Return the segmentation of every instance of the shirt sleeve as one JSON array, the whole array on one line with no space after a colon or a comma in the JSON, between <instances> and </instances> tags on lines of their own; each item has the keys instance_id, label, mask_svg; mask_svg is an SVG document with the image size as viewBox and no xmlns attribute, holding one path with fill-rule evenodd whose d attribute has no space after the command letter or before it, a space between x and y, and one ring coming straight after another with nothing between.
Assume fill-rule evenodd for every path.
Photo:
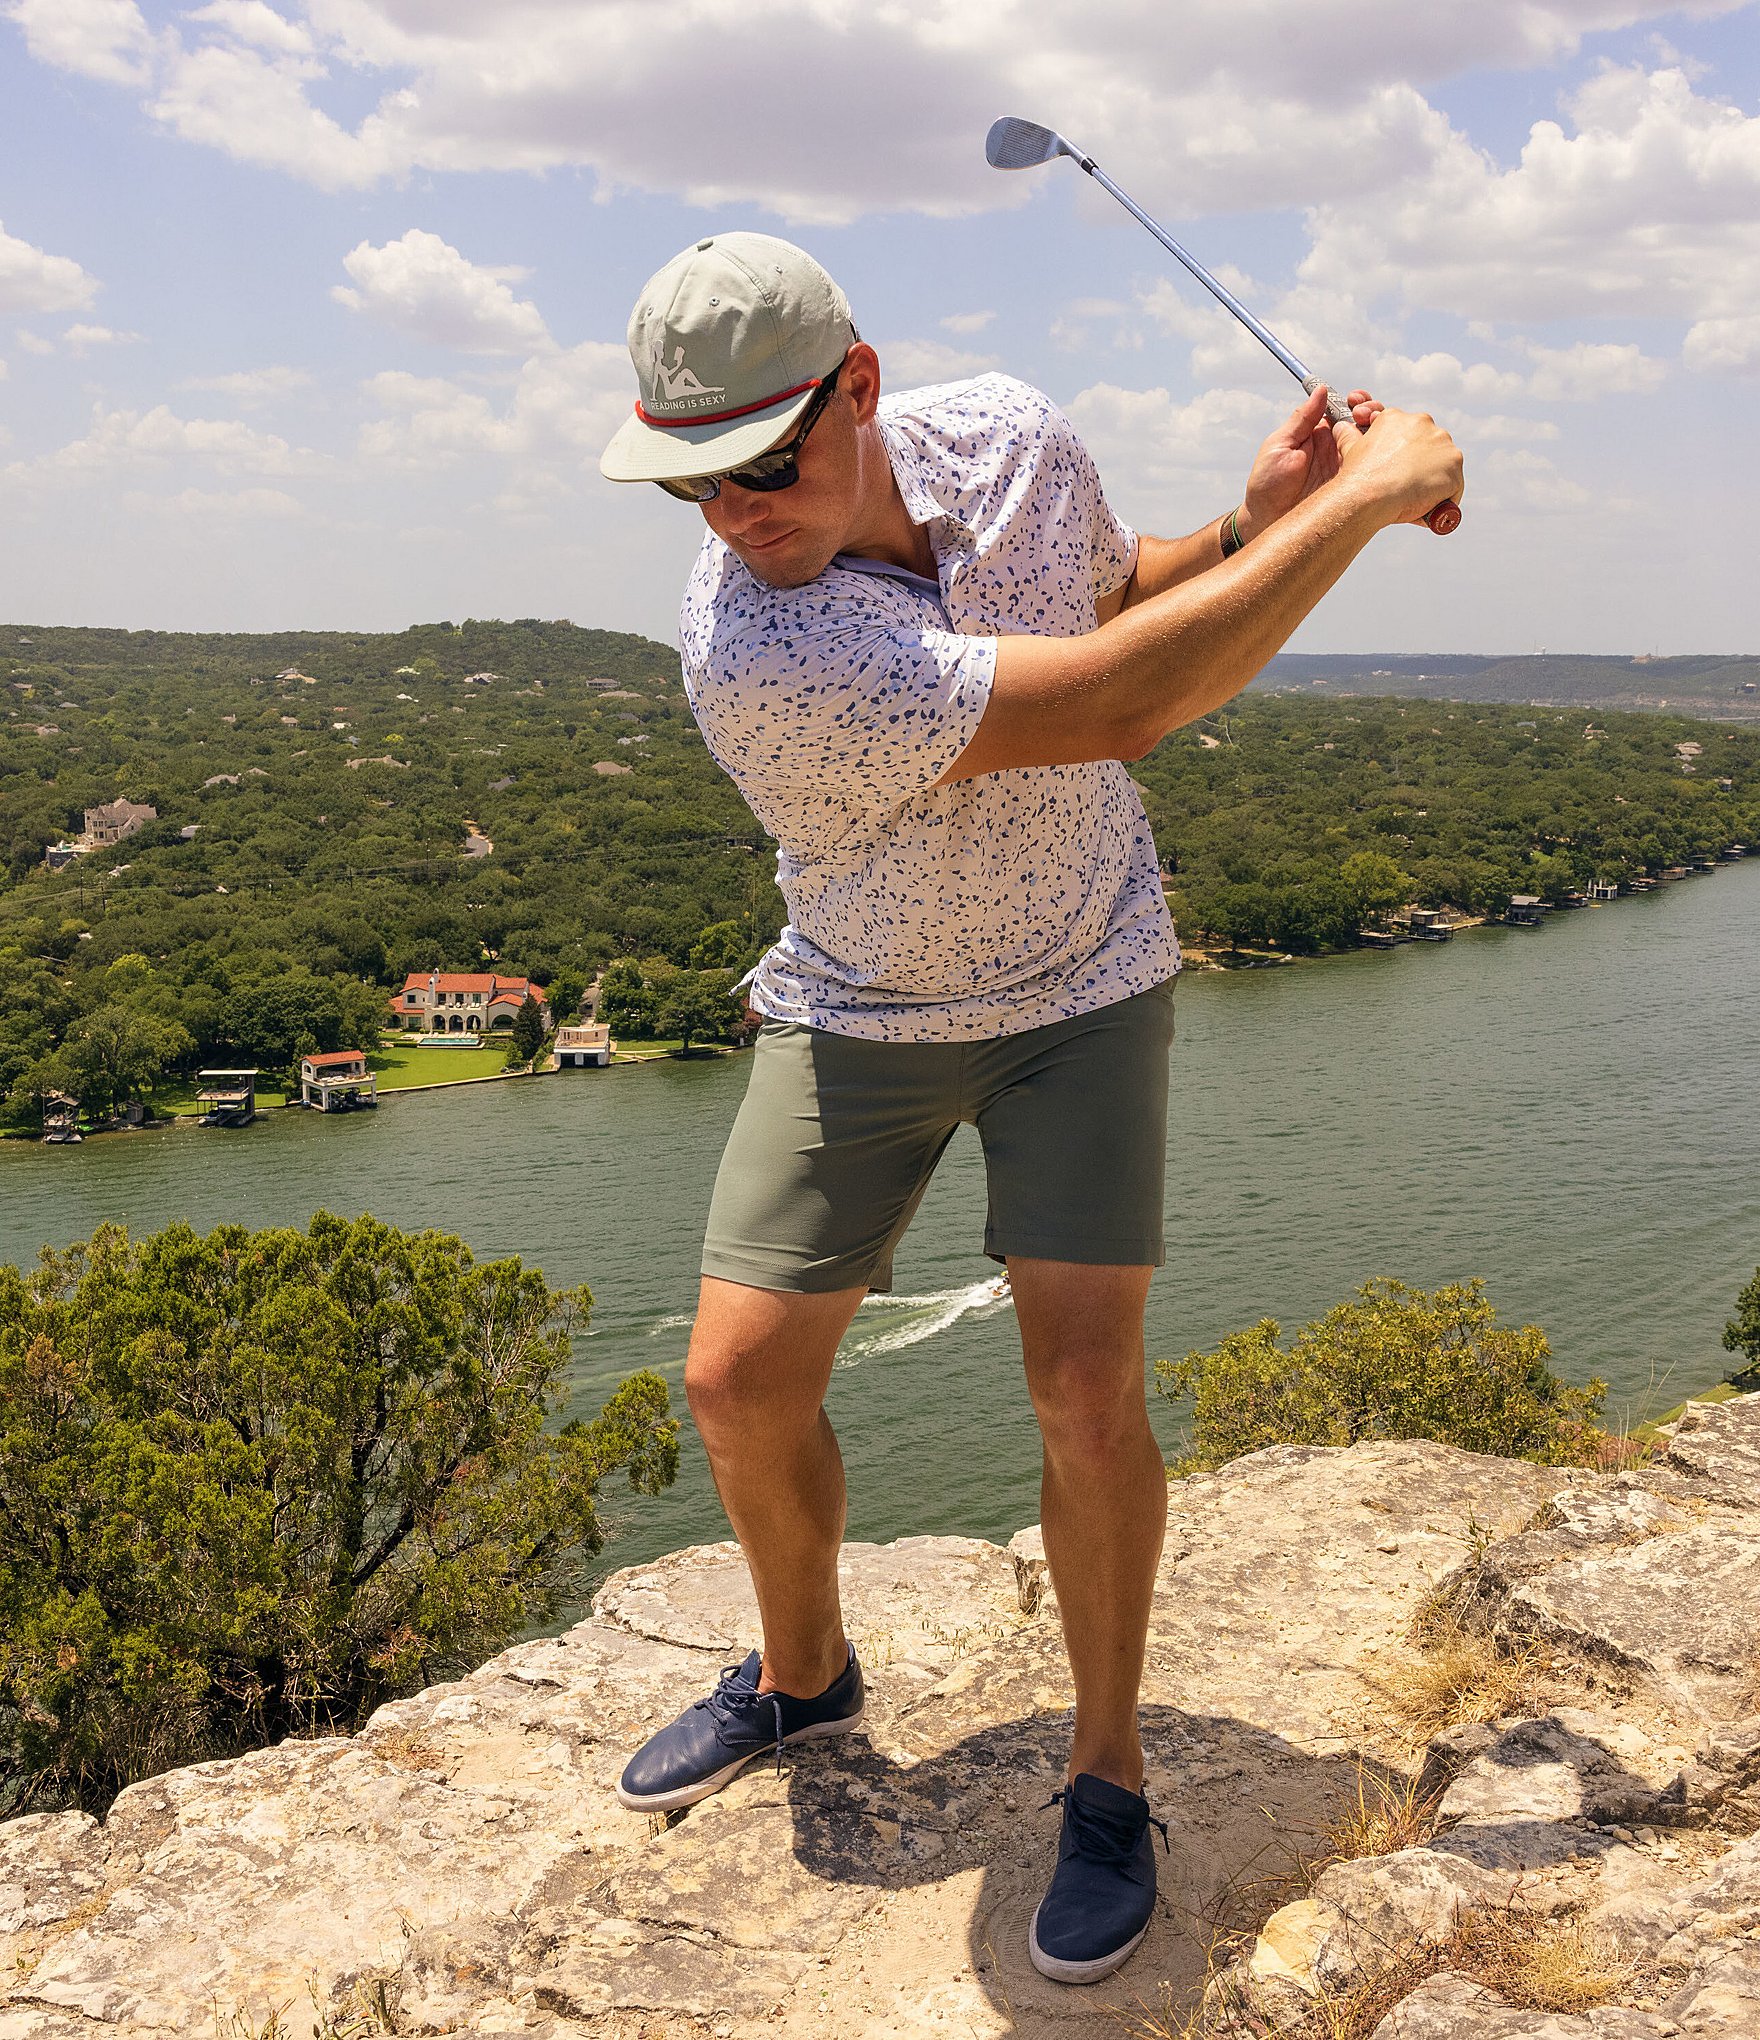
<instances>
[{"instance_id":1,"label":"shirt sleeve","mask_svg":"<svg viewBox=\"0 0 1760 2040\"><path fill-rule=\"evenodd\" d=\"M707 647L692 696L710 750L747 795L838 794L874 811L893 811L934 783L963 752L984 716L995 672L996 639L843 614L771 620L771 629L745 632Z\"/></svg>"}]
</instances>

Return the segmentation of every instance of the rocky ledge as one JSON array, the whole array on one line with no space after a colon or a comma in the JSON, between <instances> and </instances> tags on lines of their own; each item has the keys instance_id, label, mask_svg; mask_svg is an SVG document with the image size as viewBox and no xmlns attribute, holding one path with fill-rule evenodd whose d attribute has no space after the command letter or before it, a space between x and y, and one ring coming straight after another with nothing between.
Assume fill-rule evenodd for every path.
<instances>
[{"instance_id":1,"label":"rocky ledge","mask_svg":"<svg viewBox=\"0 0 1760 2040\"><path fill-rule=\"evenodd\" d=\"M130 1788L102 1823L70 1812L0 1826L0 2040L307 2040L404 2035L818 2036L1178 2033L1193 2010L1219 2030L1372 2032L1379 2040L1696 2040L1760 2032L1760 1398L1692 1409L1655 1464L1598 1477L1412 1443L1264 1451L1174 1486L1143 1695L1150 1794L1171 1829L1159 1913L1143 1949L1116 1979L1088 1992L1049 1985L1026 1962L1026 1925L1052 1861L1070 1694L1039 1543L917 1538L846 1551L845 1599L872 1688L864 1731L744 1777L669 1827L622 1811L611 1789L626 1753L754 1640L754 1611L735 1550L708 1546L615 1576L585 1623L379 1712L359 1734L186 1769ZM1514 1712L1413 1745L1400 1703L1439 1620L1456 1636L1489 1637L1530 1677ZM1505 1948L1574 1940L1541 1992L1503 1989L1466 1951L1471 1921L1500 1923ZM1340 1856L1337 1824L1362 1802L1405 1799L1409 1846Z\"/></svg>"}]
</instances>

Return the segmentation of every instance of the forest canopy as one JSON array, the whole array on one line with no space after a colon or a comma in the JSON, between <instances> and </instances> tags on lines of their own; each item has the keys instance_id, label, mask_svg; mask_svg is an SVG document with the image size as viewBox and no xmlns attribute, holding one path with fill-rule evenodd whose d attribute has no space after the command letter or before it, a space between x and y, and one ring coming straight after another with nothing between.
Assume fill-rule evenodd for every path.
<instances>
[{"instance_id":1,"label":"forest canopy","mask_svg":"<svg viewBox=\"0 0 1760 2040\"><path fill-rule=\"evenodd\" d=\"M68 1071L120 1097L150 1089L152 1073L236 1058L278 1067L303 1047L371 1046L390 990L411 970L489 968L582 988L612 962L630 960L657 1001L675 970L738 972L774 937L782 920L771 846L697 735L673 650L639 637L530 619L433 623L395 634L196 635L0 626L0 1096ZM1331 688L1278 695L1255 690L1219 716L1175 733L1136 767L1184 933L1298 951L1337 946L1405 901L1497 913L1515 891L1557 899L1594 878L1623 880L1760 838L1760 729L1662 714L1341 696ZM49 869L46 851L80 835L85 809L121 797L153 806L157 817L124 841Z\"/></svg>"}]
</instances>

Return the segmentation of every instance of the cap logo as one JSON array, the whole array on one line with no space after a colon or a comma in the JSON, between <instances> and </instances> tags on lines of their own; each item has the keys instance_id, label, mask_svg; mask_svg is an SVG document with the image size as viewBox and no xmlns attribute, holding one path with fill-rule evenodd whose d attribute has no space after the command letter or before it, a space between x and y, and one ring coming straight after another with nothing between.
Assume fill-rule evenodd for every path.
<instances>
[{"instance_id":1,"label":"cap logo","mask_svg":"<svg viewBox=\"0 0 1760 2040\"><path fill-rule=\"evenodd\" d=\"M725 386L704 386L693 370L685 364L683 343L674 346L671 363L667 364L664 338L656 333L651 350L651 370L657 396L667 402L686 403L695 398L705 399L725 393Z\"/></svg>"}]
</instances>

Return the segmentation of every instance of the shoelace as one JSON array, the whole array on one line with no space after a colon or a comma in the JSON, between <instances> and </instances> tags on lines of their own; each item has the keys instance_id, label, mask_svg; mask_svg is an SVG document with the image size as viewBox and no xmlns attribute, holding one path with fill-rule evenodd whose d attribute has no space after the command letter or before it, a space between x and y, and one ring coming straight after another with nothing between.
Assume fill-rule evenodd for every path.
<instances>
[{"instance_id":1,"label":"shoelace","mask_svg":"<svg viewBox=\"0 0 1760 2040\"><path fill-rule=\"evenodd\" d=\"M768 1703L772 1716L776 1773L780 1776L784 1743L783 1717L779 1694L760 1694L751 1688L737 1685L741 1666L723 1668L715 1690L694 1704L710 1713L720 1727L739 1728L760 1702Z\"/></svg>"},{"instance_id":2,"label":"shoelace","mask_svg":"<svg viewBox=\"0 0 1760 2040\"><path fill-rule=\"evenodd\" d=\"M1134 1858L1138 1837L1134 1824L1086 1806L1066 1788L1054 1792L1039 1810L1043 1811L1055 1806L1065 1807L1078 1851L1086 1860L1128 1866ZM1167 1824L1149 1813L1146 1823L1159 1831L1165 1852L1170 1853Z\"/></svg>"}]
</instances>

